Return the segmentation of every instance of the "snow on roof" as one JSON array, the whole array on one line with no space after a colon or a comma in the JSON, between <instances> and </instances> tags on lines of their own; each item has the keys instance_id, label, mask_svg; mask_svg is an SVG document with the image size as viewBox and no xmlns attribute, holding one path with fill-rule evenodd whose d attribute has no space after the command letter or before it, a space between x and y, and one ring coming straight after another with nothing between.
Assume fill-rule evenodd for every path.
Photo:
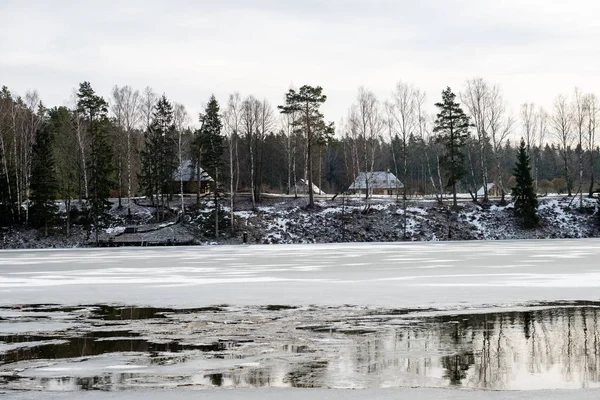
<instances>
[{"instance_id":1,"label":"snow on roof","mask_svg":"<svg viewBox=\"0 0 600 400\"><path fill-rule=\"evenodd\" d=\"M196 164L191 160L183 160L182 164L176 168L173 174L173 179L176 181L180 181L182 177L182 181L197 181L197 173ZM201 181L213 181L213 179L209 176L207 172L200 168Z\"/></svg>"},{"instance_id":2,"label":"snow on roof","mask_svg":"<svg viewBox=\"0 0 600 400\"><path fill-rule=\"evenodd\" d=\"M295 186L296 190L300 193L307 194L308 192L308 181L304 179L300 179L296 184ZM317 186L313 183L312 185L313 191L314 194L325 195L326 193L324 192ZM294 192L293 188L292 190L292 194Z\"/></svg>"},{"instance_id":3,"label":"snow on roof","mask_svg":"<svg viewBox=\"0 0 600 400\"><path fill-rule=\"evenodd\" d=\"M477 192L477 196L484 196L484 187L482 186ZM488 192L492 190L495 186L495 184L493 183L489 183L488 182L487 187Z\"/></svg>"},{"instance_id":4,"label":"snow on roof","mask_svg":"<svg viewBox=\"0 0 600 400\"><path fill-rule=\"evenodd\" d=\"M397 179L393 173L384 171L379 171L375 172L360 172L358 176L352 184L350 185L349 190L363 190L367 189L367 182L369 189L399 189L404 187L403 183Z\"/></svg>"}]
</instances>

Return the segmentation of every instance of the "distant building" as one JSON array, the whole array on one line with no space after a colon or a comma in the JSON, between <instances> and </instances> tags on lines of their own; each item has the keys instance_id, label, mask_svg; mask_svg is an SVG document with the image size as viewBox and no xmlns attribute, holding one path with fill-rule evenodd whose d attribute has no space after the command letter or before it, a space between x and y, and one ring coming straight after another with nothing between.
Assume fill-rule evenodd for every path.
<instances>
[{"instance_id":1,"label":"distant building","mask_svg":"<svg viewBox=\"0 0 600 400\"><path fill-rule=\"evenodd\" d=\"M304 194L302 195L308 194L309 185L308 184L308 180L304 179L300 179L291 190L291 194ZM313 183L312 186L313 190L313 194L321 195L325 195L326 193L324 192L318 187Z\"/></svg>"},{"instance_id":2,"label":"distant building","mask_svg":"<svg viewBox=\"0 0 600 400\"><path fill-rule=\"evenodd\" d=\"M375 172L360 172L353 183L352 183L348 189L351 193L358 194L367 194L367 189L369 195L392 195L399 194L404 187L403 183L397 179L397 177L392 173L388 171L379 171Z\"/></svg>"},{"instance_id":3,"label":"distant building","mask_svg":"<svg viewBox=\"0 0 600 400\"><path fill-rule=\"evenodd\" d=\"M176 188L175 192L179 192L179 186L181 178L183 178L184 193L197 193L198 175L197 164L191 160L184 160L180 166L176 168L173 174L173 183ZM210 192L210 184L213 180L206 171L204 171L200 166L200 193L206 193Z\"/></svg>"},{"instance_id":4,"label":"distant building","mask_svg":"<svg viewBox=\"0 0 600 400\"><path fill-rule=\"evenodd\" d=\"M487 186L487 191L489 196L499 196L499 192L497 189L496 185L493 183L488 183ZM484 191L484 187L482 186L477 192L477 197L483 197L485 193Z\"/></svg>"}]
</instances>

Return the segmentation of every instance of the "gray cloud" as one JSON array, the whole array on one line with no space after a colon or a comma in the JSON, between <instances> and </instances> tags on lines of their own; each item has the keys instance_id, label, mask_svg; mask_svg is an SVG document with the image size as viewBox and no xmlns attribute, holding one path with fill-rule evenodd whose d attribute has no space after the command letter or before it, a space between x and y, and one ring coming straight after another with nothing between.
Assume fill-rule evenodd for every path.
<instances>
[{"instance_id":1,"label":"gray cloud","mask_svg":"<svg viewBox=\"0 0 600 400\"><path fill-rule=\"evenodd\" d=\"M232 0L228 1L110 1L94 3L66 0L55 2L6 0L0 3L0 12L5 22L0 47L0 83L20 93L36 87L47 104L62 104L79 81L90 80L99 93L107 96L111 86L128 84L140 88L148 86L187 106L195 115L212 92L223 102L232 91L266 97L276 106L290 85L315 84L323 86L329 98L324 110L328 118L337 122L346 112L360 84L370 87L381 97L386 97L399 79L427 90L432 105L447 84L458 90L467 79L479 76L502 85L507 98L515 109L521 102L534 101L548 106L559 92L570 92L576 84L588 91L600 91L600 81L594 68L600 61L596 46L600 36L595 19L600 7L596 2L575 0L566 4L557 2L504 0L500 2L466 0L444 1L341 0L319 1Z\"/></svg>"}]
</instances>

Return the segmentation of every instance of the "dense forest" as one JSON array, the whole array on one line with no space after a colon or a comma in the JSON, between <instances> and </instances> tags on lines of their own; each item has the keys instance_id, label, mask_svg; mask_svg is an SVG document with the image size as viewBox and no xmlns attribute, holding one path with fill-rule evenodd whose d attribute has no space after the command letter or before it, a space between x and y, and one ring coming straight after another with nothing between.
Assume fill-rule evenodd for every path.
<instances>
[{"instance_id":1,"label":"dense forest","mask_svg":"<svg viewBox=\"0 0 600 400\"><path fill-rule=\"evenodd\" d=\"M504 197L515 184L514 170L519 138L523 138L531 161L533 178L538 195L552 192L590 196L594 193L599 159L595 135L598 106L597 96L575 89L570 96L558 95L548 111L531 103L522 104L518 115L510 115L500 88L481 79L474 79L465 83L455 94L447 87L443 97L465 113L459 138L443 140L449 126L439 119L441 114L454 112L449 108L444 112L442 97L427 98L421 90L403 82L397 84L388 99L379 99L368 89L360 87L346 117L336 125L328 121L318 108L327 100L326 91L319 87L305 86L282 93L282 104L273 105L252 95L233 94L220 102L213 97L207 100L206 110L200 116L190 116L184 106L148 88L140 91L128 86L116 87L105 97L96 94L89 82L81 83L65 106L47 106L35 90L20 96L4 86L0 93L0 224L46 227L56 213L58 199L70 211L74 199L85 205L84 220L91 226L103 226L109 197L118 198L120 207L128 207L131 197L145 195L156 205L156 219L164 215L165 205L184 189L184 181L173 174L177 168L189 162L199 172L200 167L211 176L215 203L234 200L228 193L248 192L254 205L261 202L261 193L272 192L294 194L299 179L307 179L327 193L335 194L345 191L360 171L392 171L405 185L405 194L439 196L449 192L452 185L457 192L470 193L476 201L485 202L493 194ZM437 116L430 113L433 103L441 110ZM66 228L68 232L72 213L67 213ZM194 190L200 200L200 187L196 184ZM485 191L477 197L477 191L483 187Z\"/></svg>"}]
</instances>

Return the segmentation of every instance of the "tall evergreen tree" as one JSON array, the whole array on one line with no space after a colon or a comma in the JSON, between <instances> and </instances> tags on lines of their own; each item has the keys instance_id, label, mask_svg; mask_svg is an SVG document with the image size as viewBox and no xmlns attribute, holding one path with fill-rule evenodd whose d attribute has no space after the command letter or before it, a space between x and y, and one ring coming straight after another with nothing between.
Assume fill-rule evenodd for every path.
<instances>
[{"instance_id":1,"label":"tall evergreen tree","mask_svg":"<svg viewBox=\"0 0 600 400\"><path fill-rule=\"evenodd\" d=\"M82 82L78 92L78 110L87 120L91 138L90 155L87 161L87 167L89 175L89 191L87 209L89 218L93 224L96 244L98 245L99 241L98 233L100 229L106 227L110 221L109 211L112 205L109 200L110 190L113 184L113 159L112 148L108 135L110 128L110 122L108 118L108 103L101 97L96 95L89 82Z\"/></svg>"},{"instance_id":2,"label":"tall evergreen tree","mask_svg":"<svg viewBox=\"0 0 600 400\"><path fill-rule=\"evenodd\" d=\"M516 179L516 185L512 190L512 197L515 203L514 207L517 214L521 217L523 226L528 229L537 227L539 223L539 218L537 214L538 201L535 191L534 182L531 174L530 159L524 139L522 139L517 154L517 161L513 173Z\"/></svg>"},{"instance_id":3,"label":"tall evergreen tree","mask_svg":"<svg viewBox=\"0 0 600 400\"><path fill-rule=\"evenodd\" d=\"M460 106L455 100L456 96L449 87L442 92L442 102L434 104L441 111L437 114L435 122L434 132L440 134L439 139L444 145L446 149L446 153L442 160L442 166L445 170L447 177L446 187L452 189L453 197L453 206L457 207L457 192L456 185L466 174L466 170L464 164L464 154L462 150L465 145L470 125L469 120Z\"/></svg>"},{"instance_id":4,"label":"tall evergreen tree","mask_svg":"<svg viewBox=\"0 0 600 400\"><path fill-rule=\"evenodd\" d=\"M219 105L213 94L205 108L205 113L200 115L201 128L199 133L202 144L202 163L205 170L212 178L211 187L214 203L214 229L215 237L219 236L219 200L222 194L222 184L221 179L223 164L222 156L224 151L222 129L222 123Z\"/></svg>"},{"instance_id":5,"label":"tall evergreen tree","mask_svg":"<svg viewBox=\"0 0 600 400\"><path fill-rule=\"evenodd\" d=\"M291 88L286 95L286 104L278 107L282 114L288 114L297 113L297 119L293 122L296 129L304 134L306 140L308 185L309 201L309 207L314 207L313 178L313 155L314 147L321 145L326 142L326 139L332 136L334 131L333 123L326 124L323 115L318 108L326 101L327 96L323 94L320 86L315 87L304 85L297 91Z\"/></svg>"},{"instance_id":6,"label":"tall evergreen tree","mask_svg":"<svg viewBox=\"0 0 600 400\"><path fill-rule=\"evenodd\" d=\"M52 128L50 124L47 123L36 132L36 140L33 149L31 190L32 192L32 216L35 223L39 226L44 226L45 236L48 236L48 228L49 224L57 212L58 208L55 202L58 190L58 184L56 178L56 173L52 147L54 140Z\"/></svg>"},{"instance_id":7,"label":"tall evergreen tree","mask_svg":"<svg viewBox=\"0 0 600 400\"><path fill-rule=\"evenodd\" d=\"M139 178L140 184L146 195L150 196L156 207L156 220L165 219L165 198L171 193L173 178L173 174L177 166L175 143L175 127L173 121L173 109L171 104L167 99L164 94L155 106L152 122L145 133L145 147L141 154L142 168L142 172Z\"/></svg>"}]
</instances>

